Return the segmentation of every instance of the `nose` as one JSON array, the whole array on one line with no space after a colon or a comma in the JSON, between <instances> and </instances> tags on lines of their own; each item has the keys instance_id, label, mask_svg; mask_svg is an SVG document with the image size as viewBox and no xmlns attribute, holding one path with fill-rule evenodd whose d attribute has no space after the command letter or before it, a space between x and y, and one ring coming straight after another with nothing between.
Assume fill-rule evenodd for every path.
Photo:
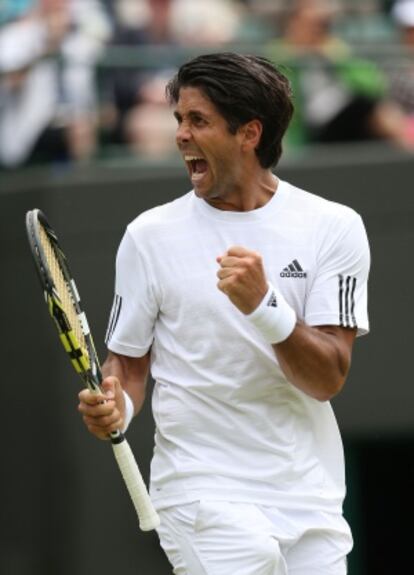
<instances>
[{"instance_id":1,"label":"nose","mask_svg":"<svg viewBox=\"0 0 414 575\"><path fill-rule=\"evenodd\" d=\"M176 141L178 145L186 143L191 139L191 132L188 126L185 122L181 122L177 127L176 134Z\"/></svg>"}]
</instances>

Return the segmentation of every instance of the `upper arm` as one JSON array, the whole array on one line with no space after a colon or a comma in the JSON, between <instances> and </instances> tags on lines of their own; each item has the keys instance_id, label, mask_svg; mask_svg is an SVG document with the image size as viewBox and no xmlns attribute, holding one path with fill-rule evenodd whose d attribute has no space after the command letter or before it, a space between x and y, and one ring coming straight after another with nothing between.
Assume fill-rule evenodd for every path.
<instances>
[{"instance_id":1,"label":"upper arm","mask_svg":"<svg viewBox=\"0 0 414 575\"><path fill-rule=\"evenodd\" d=\"M114 300L109 320L105 341L108 348L119 355L127 357L131 356L140 357L147 353L152 344L154 333L154 326L159 309L159 304L155 292L155 283L152 277L150 258L142 242L138 248L132 231L128 228L122 240L118 250L116 261L115 291Z\"/></svg>"},{"instance_id":2,"label":"upper arm","mask_svg":"<svg viewBox=\"0 0 414 575\"><path fill-rule=\"evenodd\" d=\"M344 212L348 215L340 223L336 222L336 230L330 228L323 239L318 255L317 272L314 278L307 297L304 321L310 326L325 326L336 325L345 328L357 328L357 334L366 333L369 329L367 306L367 286L370 264L370 254L368 241L365 229L361 219L355 212Z\"/></svg>"}]
</instances>

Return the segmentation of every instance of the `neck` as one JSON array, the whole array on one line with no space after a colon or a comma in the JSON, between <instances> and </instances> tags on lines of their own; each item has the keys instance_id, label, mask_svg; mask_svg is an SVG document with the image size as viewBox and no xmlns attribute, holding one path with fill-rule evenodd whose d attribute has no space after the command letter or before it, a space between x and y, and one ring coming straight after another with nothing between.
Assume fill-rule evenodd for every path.
<instances>
[{"instance_id":1,"label":"neck","mask_svg":"<svg viewBox=\"0 0 414 575\"><path fill-rule=\"evenodd\" d=\"M208 204L217 209L228 211L236 211L245 212L254 210L262 207L267 204L276 192L278 187L279 181L270 170L264 170L258 179L258 177L246 179L241 186L234 186L226 193L222 194L218 197L210 198L206 200Z\"/></svg>"}]
</instances>

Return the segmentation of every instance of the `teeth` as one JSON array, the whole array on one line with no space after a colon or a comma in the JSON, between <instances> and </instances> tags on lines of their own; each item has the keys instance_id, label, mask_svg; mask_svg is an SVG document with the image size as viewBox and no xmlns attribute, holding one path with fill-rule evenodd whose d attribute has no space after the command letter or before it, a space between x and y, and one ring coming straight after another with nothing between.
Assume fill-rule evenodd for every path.
<instances>
[{"instance_id":1,"label":"teeth","mask_svg":"<svg viewBox=\"0 0 414 575\"><path fill-rule=\"evenodd\" d=\"M200 160L204 159L202 157L192 156L186 155L188 156L184 156L184 160L189 162L190 161Z\"/></svg>"}]
</instances>

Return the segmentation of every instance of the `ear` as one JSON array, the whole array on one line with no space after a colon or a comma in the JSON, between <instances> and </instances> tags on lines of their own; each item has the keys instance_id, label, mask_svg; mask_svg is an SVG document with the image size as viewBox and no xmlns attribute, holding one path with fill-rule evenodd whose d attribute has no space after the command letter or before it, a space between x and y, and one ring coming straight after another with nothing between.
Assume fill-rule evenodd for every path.
<instances>
[{"instance_id":1,"label":"ear","mask_svg":"<svg viewBox=\"0 0 414 575\"><path fill-rule=\"evenodd\" d=\"M261 136L263 131L263 127L261 121L257 119L253 119L242 126L241 130L243 137L243 146L246 150L252 149L256 149L260 142Z\"/></svg>"}]
</instances>

